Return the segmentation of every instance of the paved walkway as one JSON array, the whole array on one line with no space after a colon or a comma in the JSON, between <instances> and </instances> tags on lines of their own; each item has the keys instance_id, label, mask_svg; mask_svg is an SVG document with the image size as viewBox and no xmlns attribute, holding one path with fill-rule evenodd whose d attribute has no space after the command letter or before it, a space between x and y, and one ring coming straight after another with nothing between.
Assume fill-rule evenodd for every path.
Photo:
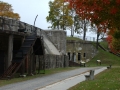
<instances>
[{"instance_id":1,"label":"paved walkway","mask_svg":"<svg viewBox=\"0 0 120 90\"><path fill-rule=\"evenodd\" d=\"M83 81L85 81L85 76L83 75L87 75L90 73L87 72L85 73L71 77L64 80L58 82L44 87L37 90L66 90L75 85ZM95 75L101 72L107 68L105 67L98 69L95 70Z\"/></svg>"},{"instance_id":2,"label":"paved walkway","mask_svg":"<svg viewBox=\"0 0 120 90\"><path fill-rule=\"evenodd\" d=\"M87 70L88 71L92 69L96 70L95 71L95 75L102 71L106 69L106 67L88 67L90 68L84 67L86 68L81 68L77 69L64 72L62 72L54 74L41 77L30 80L25 81L13 84L8 85L1 87L0 86L0 90L65 90L71 87L72 86L76 85L76 84L85 80L84 74L88 74Z\"/></svg>"}]
</instances>

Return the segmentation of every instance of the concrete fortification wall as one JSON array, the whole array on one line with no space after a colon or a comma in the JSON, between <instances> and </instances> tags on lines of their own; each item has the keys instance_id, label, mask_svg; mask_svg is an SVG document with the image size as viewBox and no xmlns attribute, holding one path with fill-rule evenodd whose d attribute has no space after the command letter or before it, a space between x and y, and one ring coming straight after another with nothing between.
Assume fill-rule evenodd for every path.
<instances>
[{"instance_id":1,"label":"concrete fortification wall","mask_svg":"<svg viewBox=\"0 0 120 90\"><path fill-rule=\"evenodd\" d=\"M61 55L67 54L66 53L66 32L62 30L46 30L45 32L51 41L59 51Z\"/></svg>"},{"instance_id":2,"label":"concrete fortification wall","mask_svg":"<svg viewBox=\"0 0 120 90\"><path fill-rule=\"evenodd\" d=\"M67 51L69 58L69 60L79 63L81 59L83 61L88 61L89 60L95 56L97 52L96 48L93 46L91 42L85 41L87 42L80 41L68 40L67 43Z\"/></svg>"}]
</instances>

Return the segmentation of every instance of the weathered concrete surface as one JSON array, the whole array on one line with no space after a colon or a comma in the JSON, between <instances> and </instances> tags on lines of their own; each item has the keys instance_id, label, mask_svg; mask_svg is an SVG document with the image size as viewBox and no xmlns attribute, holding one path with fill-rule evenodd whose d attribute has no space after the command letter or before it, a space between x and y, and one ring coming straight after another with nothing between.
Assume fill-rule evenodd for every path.
<instances>
[{"instance_id":1,"label":"weathered concrete surface","mask_svg":"<svg viewBox=\"0 0 120 90\"><path fill-rule=\"evenodd\" d=\"M66 53L66 32L62 30L45 30L45 32L47 36L50 40L55 46L60 53L61 55L65 55Z\"/></svg>"},{"instance_id":2,"label":"weathered concrete surface","mask_svg":"<svg viewBox=\"0 0 120 90\"><path fill-rule=\"evenodd\" d=\"M50 41L45 32L42 32L43 34L42 33L44 45L46 54L59 55L60 55L60 52L58 50L51 41ZM54 38L55 38L55 37L54 36Z\"/></svg>"},{"instance_id":3,"label":"weathered concrete surface","mask_svg":"<svg viewBox=\"0 0 120 90\"><path fill-rule=\"evenodd\" d=\"M71 60L78 63L81 62L79 60L82 60L86 62L87 59L89 59L89 60L94 57L97 53L97 51L95 47L93 46L92 42L84 41L86 42L81 41L67 40L67 44L66 42L67 46L66 50L68 50L66 52L68 53L69 51L70 55L70 60ZM80 59L78 60L78 53L80 53ZM73 54L74 52L74 56L73 58Z\"/></svg>"},{"instance_id":4,"label":"weathered concrete surface","mask_svg":"<svg viewBox=\"0 0 120 90\"><path fill-rule=\"evenodd\" d=\"M77 69L64 72L54 74L46 76L40 77L41 78L37 78L30 80L26 81L13 84L8 85L1 87L0 86L0 90L35 90L46 86L62 80L72 77L77 75L82 74L82 73L92 69L98 69L102 67L91 67L89 68L81 68Z\"/></svg>"}]
</instances>

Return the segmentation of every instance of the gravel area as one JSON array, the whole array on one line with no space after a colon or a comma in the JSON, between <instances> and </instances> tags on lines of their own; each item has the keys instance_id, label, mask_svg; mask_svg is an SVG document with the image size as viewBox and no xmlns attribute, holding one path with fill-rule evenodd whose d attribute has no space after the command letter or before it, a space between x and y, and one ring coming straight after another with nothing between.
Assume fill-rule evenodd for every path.
<instances>
[{"instance_id":1,"label":"gravel area","mask_svg":"<svg viewBox=\"0 0 120 90\"><path fill-rule=\"evenodd\" d=\"M12 84L11 84L4 86L0 87L0 90L35 90L39 88L41 88L48 85L52 84L61 80L63 80L67 78L69 78L73 76L78 75L82 73L92 69L97 69L101 67L88 67L90 68L84 67L86 68L81 68L77 69L64 72L62 72L50 75L45 76L38 78L37 78L30 80L25 81Z\"/></svg>"}]
</instances>

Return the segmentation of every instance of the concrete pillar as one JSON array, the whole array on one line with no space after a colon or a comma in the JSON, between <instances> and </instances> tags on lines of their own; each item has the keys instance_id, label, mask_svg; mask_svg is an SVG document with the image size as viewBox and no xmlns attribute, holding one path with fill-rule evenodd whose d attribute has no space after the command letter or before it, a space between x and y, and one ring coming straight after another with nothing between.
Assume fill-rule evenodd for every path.
<instances>
[{"instance_id":1,"label":"concrete pillar","mask_svg":"<svg viewBox=\"0 0 120 90\"><path fill-rule=\"evenodd\" d=\"M74 62L76 62L76 53L74 51Z\"/></svg>"},{"instance_id":2,"label":"concrete pillar","mask_svg":"<svg viewBox=\"0 0 120 90\"><path fill-rule=\"evenodd\" d=\"M36 74L36 57L37 56L33 55L33 74Z\"/></svg>"},{"instance_id":3,"label":"concrete pillar","mask_svg":"<svg viewBox=\"0 0 120 90\"><path fill-rule=\"evenodd\" d=\"M76 62L76 54L77 53L73 52L72 57L72 61L75 62Z\"/></svg>"},{"instance_id":4,"label":"concrete pillar","mask_svg":"<svg viewBox=\"0 0 120 90\"><path fill-rule=\"evenodd\" d=\"M74 63L74 51L72 54L72 60Z\"/></svg>"},{"instance_id":5,"label":"concrete pillar","mask_svg":"<svg viewBox=\"0 0 120 90\"><path fill-rule=\"evenodd\" d=\"M8 40L8 54L7 65L7 69L9 67L12 61L13 49L13 35L9 35Z\"/></svg>"},{"instance_id":6,"label":"concrete pillar","mask_svg":"<svg viewBox=\"0 0 120 90\"><path fill-rule=\"evenodd\" d=\"M64 55L64 60L63 64L65 65L62 66L66 67L66 55Z\"/></svg>"}]
</instances>

